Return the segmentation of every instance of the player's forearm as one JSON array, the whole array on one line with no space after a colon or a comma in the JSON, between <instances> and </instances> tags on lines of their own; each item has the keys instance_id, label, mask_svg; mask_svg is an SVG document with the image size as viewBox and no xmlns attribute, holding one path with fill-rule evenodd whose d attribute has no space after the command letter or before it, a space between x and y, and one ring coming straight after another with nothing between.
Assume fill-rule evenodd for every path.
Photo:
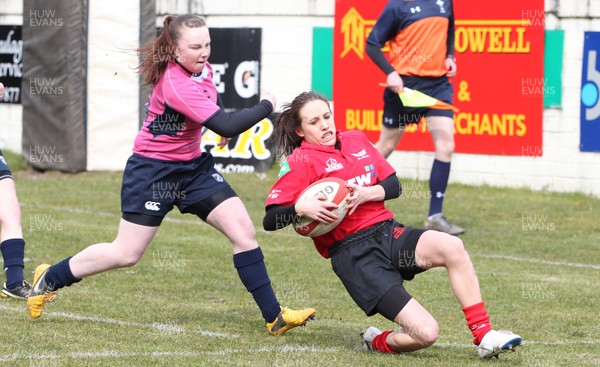
<instances>
[{"instance_id":1,"label":"player's forearm","mask_svg":"<svg viewBox=\"0 0 600 367\"><path fill-rule=\"evenodd\" d=\"M263 228L267 231L274 231L285 227L291 224L299 221L300 217L296 212L295 205L285 206L276 205L272 205L267 208L265 216L263 220Z\"/></svg>"},{"instance_id":2,"label":"player's forearm","mask_svg":"<svg viewBox=\"0 0 600 367\"><path fill-rule=\"evenodd\" d=\"M377 186L379 186L383 189L384 193L382 200L383 201L396 198L400 196L402 192L402 188L398 178L394 173L385 179L380 182Z\"/></svg>"}]
</instances>

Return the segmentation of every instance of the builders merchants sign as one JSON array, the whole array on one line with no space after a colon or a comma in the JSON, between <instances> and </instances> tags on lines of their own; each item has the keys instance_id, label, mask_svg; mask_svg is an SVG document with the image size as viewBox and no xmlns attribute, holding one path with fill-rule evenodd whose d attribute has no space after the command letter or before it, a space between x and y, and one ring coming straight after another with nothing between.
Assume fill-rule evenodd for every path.
<instances>
[{"instance_id":1,"label":"builders merchants sign","mask_svg":"<svg viewBox=\"0 0 600 367\"><path fill-rule=\"evenodd\" d=\"M542 154L542 122L544 83L543 72L544 46L544 0L532 0L525 3L518 0L508 0L488 6L481 6L481 1L471 0L453 1L455 17L455 54L458 70L457 76L450 79L454 87L453 104L461 110L455 114L456 152L486 154L538 156ZM383 90L379 84L386 82L386 77L365 54L366 39L387 1L383 0L362 1L358 0L336 0L334 40L334 77L333 96L335 117L338 128L345 130L356 129L364 131L373 142L377 141L381 127L383 102L382 98ZM433 143L422 120L419 125L410 125L397 149L402 150L433 151Z\"/></svg>"}]
</instances>

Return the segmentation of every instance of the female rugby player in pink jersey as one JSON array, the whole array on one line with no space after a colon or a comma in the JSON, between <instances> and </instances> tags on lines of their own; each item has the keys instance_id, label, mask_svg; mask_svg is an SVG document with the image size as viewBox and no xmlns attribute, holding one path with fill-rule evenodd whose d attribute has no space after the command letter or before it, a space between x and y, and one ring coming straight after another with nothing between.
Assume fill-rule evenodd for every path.
<instances>
[{"instance_id":1,"label":"female rugby player in pink jersey","mask_svg":"<svg viewBox=\"0 0 600 367\"><path fill-rule=\"evenodd\" d=\"M139 50L142 57L139 69L147 84L152 86L146 119L134 142L133 155L129 158L124 172L121 195L122 217L116 239L111 243L98 243L54 265L42 264L36 268L32 289L27 304L30 317L39 318L46 303L55 297L56 290L79 281L83 278L112 269L133 266L139 261L156 233L165 215L175 206L183 213L194 214L225 235L233 244L233 261L241 280L256 301L267 324L268 331L274 335L279 335L294 327L305 324L316 312L311 308L299 311L280 307L271 285L260 248L256 240L254 226L242 202L230 186L215 169L211 154L200 150L201 131L205 127L226 138L242 133L270 114L275 106L275 97L267 92L262 92L260 104L233 114L227 113L219 106L217 92L212 80L213 72L208 60L211 52L211 40L208 28L203 18L192 15L165 18L163 31L153 43Z\"/></svg>"},{"instance_id":2,"label":"female rugby player in pink jersey","mask_svg":"<svg viewBox=\"0 0 600 367\"><path fill-rule=\"evenodd\" d=\"M331 259L332 268L358 306L369 316L378 313L401 326L397 331L381 331L374 327L367 328L363 334L366 349L390 353L410 352L431 346L437 340L439 329L436 320L420 303L409 295L403 285L403 280L412 280L416 274L435 267L445 267L448 272L452 289L461 306L477 347L479 356L488 359L521 344L521 336L493 330L481 296L478 280L472 263L460 238L443 232L406 227L393 219L393 213L385 208L384 201L398 197L402 190L395 171L361 131L337 132L328 102L324 97L313 92L305 92L296 97L293 102L285 107L275 126L279 149L287 158L267 200L263 227L268 231L280 229L306 216L324 223L334 222L338 218L330 211L338 205L315 198L295 204L302 191L313 182L326 177L336 177L344 180L352 195L347 200L349 210L347 216L330 232L312 239L321 256Z\"/></svg>"}]
</instances>

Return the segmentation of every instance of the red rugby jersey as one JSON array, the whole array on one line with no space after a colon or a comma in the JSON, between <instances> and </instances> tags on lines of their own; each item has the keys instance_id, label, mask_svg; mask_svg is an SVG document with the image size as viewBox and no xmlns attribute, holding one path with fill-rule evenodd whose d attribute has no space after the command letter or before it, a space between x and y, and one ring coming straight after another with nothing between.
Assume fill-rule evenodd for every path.
<instances>
[{"instance_id":1,"label":"red rugby jersey","mask_svg":"<svg viewBox=\"0 0 600 367\"><path fill-rule=\"evenodd\" d=\"M361 186L373 186L396 172L361 131L354 131L338 132L337 137L341 150L331 146L323 146L303 141L301 146L288 156L282 167L278 181L274 184L267 199L266 206L273 205L279 205L286 206L294 204L304 189L317 180L327 177L337 177L349 183L357 184ZM385 208L384 201L371 201L359 205L352 215L347 215L334 230L324 235L312 238L315 246L321 255L326 258L330 258L328 249L333 243L376 223L387 220L393 217L393 213Z\"/></svg>"}]
</instances>

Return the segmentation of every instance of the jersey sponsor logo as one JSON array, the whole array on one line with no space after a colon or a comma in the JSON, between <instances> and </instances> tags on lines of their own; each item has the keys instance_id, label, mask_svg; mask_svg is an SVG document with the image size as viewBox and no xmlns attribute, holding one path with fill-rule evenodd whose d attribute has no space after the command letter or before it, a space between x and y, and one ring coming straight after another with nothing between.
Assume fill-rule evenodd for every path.
<instances>
[{"instance_id":1,"label":"jersey sponsor logo","mask_svg":"<svg viewBox=\"0 0 600 367\"><path fill-rule=\"evenodd\" d=\"M282 163L278 176L278 179L287 173L291 171L291 169L287 160Z\"/></svg>"},{"instance_id":2,"label":"jersey sponsor logo","mask_svg":"<svg viewBox=\"0 0 600 367\"><path fill-rule=\"evenodd\" d=\"M281 192L281 190L275 189L273 189L268 196L269 199L277 199L279 196Z\"/></svg>"},{"instance_id":3,"label":"jersey sponsor logo","mask_svg":"<svg viewBox=\"0 0 600 367\"><path fill-rule=\"evenodd\" d=\"M335 171L340 170L344 168L342 164L338 162L337 161L336 159L332 158L331 158L326 161L327 166L328 167L324 170L329 173Z\"/></svg>"},{"instance_id":4,"label":"jersey sponsor logo","mask_svg":"<svg viewBox=\"0 0 600 367\"><path fill-rule=\"evenodd\" d=\"M158 202L148 201L146 202L145 203L145 208L148 210L154 211L158 211L160 210L159 205L160 207L160 203Z\"/></svg>"},{"instance_id":5,"label":"jersey sponsor logo","mask_svg":"<svg viewBox=\"0 0 600 367\"><path fill-rule=\"evenodd\" d=\"M347 183L354 184L361 186L370 186L371 184L371 178L370 174L366 173L361 175L360 175L350 179L346 181Z\"/></svg>"},{"instance_id":6,"label":"jersey sponsor logo","mask_svg":"<svg viewBox=\"0 0 600 367\"><path fill-rule=\"evenodd\" d=\"M352 153L350 154L359 160L361 160L369 157L369 156L366 151L366 149L364 149L356 153Z\"/></svg>"},{"instance_id":7,"label":"jersey sponsor logo","mask_svg":"<svg viewBox=\"0 0 600 367\"><path fill-rule=\"evenodd\" d=\"M212 173L212 177L218 182L222 182L224 181L223 177L219 174L218 173L214 173L213 175Z\"/></svg>"},{"instance_id":8,"label":"jersey sponsor logo","mask_svg":"<svg viewBox=\"0 0 600 367\"><path fill-rule=\"evenodd\" d=\"M361 186L371 186L372 182L372 178L376 177L376 175L375 168L373 164L366 166L364 166L366 173L360 175L350 179L346 181L347 183L360 185Z\"/></svg>"}]
</instances>

